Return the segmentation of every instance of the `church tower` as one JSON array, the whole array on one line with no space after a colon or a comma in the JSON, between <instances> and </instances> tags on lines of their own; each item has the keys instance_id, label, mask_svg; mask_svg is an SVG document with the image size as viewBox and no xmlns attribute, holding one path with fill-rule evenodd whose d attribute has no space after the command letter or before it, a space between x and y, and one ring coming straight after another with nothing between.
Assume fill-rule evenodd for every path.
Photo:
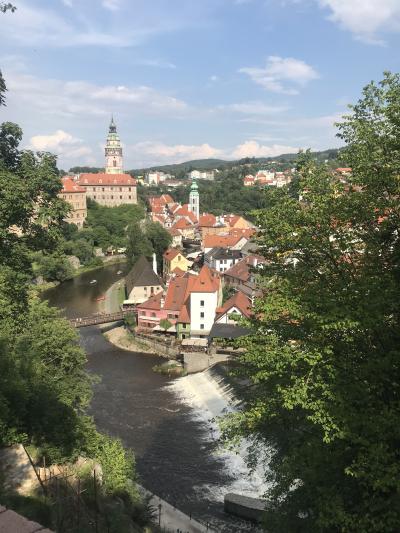
<instances>
[{"instance_id":1,"label":"church tower","mask_svg":"<svg viewBox=\"0 0 400 533\"><path fill-rule=\"evenodd\" d=\"M189 200L189 208L191 212L193 212L197 219L198 221L199 219L199 195L197 181L193 180L190 191Z\"/></svg>"},{"instance_id":2,"label":"church tower","mask_svg":"<svg viewBox=\"0 0 400 533\"><path fill-rule=\"evenodd\" d=\"M123 159L121 143L117 131L116 126L112 117L107 138L105 150L105 174L123 174Z\"/></svg>"}]
</instances>

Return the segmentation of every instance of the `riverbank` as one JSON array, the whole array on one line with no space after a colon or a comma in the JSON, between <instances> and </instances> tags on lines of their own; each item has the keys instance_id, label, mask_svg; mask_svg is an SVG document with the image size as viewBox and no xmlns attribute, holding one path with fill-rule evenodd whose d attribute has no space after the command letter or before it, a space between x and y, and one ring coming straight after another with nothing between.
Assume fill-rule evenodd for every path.
<instances>
[{"instance_id":1,"label":"riverbank","mask_svg":"<svg viewBox=\"0 0 400 533\"><path fill-rule=\"evenodd\" d=\"M104 333L104 335L110 343L123 350L154 355L158 355L150 347L136 337L122 326L119 326L109 331Z\"/></svg>"},{"instance_id":2,"label":"riverbank","mask_svg":"<svg viewBox=\"0 0 400 533\"><path fill-rule=\"evenodd\" d=\"M74 271L71 278L64 281L69 281L83 274L96 271L105 267L105 266L117 264L126 264L126 257L119 255L117 256L112 256L101 258L103 264L99 264L90 266L82 266L75 270ZM64 282L57 281L47 281L40 284L34 284L32 285L38 294L44 292L49 289L54 288Z\"/></svg>"}]
</instances>

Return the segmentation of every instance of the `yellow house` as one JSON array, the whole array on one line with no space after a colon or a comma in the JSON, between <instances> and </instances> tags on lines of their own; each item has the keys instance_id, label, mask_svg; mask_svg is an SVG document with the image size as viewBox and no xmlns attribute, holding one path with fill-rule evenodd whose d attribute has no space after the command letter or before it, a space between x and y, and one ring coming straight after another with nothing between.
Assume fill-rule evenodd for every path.
<instances>
[{"instance_id":1,"label":"yellow house","mask_svg":"<svg viewBox=\"0 0 400 533\"><path fill-rule=\"evenodd\" d=\"M183 255L181 251L175 248L169 248L164 252L163 257L163 272L165 277L169 275L175 268L179 268L181 271L186 272L191 264L191 262Z\"/></svg>"}]
</instances>

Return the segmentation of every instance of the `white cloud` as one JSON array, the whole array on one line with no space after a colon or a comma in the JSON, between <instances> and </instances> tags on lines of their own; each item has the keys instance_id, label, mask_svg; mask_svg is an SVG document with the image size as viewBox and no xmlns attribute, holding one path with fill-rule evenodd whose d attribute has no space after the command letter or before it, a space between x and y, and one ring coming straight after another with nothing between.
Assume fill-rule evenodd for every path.
<instances>
[{"instance_id":1,"label":"white cloud","mask_svg":"<svg viewBox=\"0 0 400 533\"><path fill-rule=\"evenodd\" d=\"M28 149L29 148L36 151L47 151L62 157L63 160L68 160L73 159L77 160L91 155L92 151L89 147L85 146L82 140L62 130L58 130L54 133L49 135L37 135L30 138Z\"/></svg>"},{"instance_id":2,"label":"white cloud","mask_svg":"<svg viewBox=\"0 0 400 533\"><path fill-rule=\"evenodd\" d=\"M146 141L140 142L128 148L130 155L137 162L136 166L151 166L160 164L177 163L195 159L212 158L221 156L223 152L222 150L211 146L206 143L198 145L186 145L182 144L168 145L161 142Z\"/></svg>"},{"instance_id":3,"label":"white cloud","mask_svg":"<svg viewBox=\"0 0 400 533\"><path fill-rule=\"evenodd\" d=\"M102 6L106 9L110 10L111 11L118 11L120 8L120 0L103 0L102 2Z\"/></svg>"},{"instance_id":4,"label":"white cloud","mask_svg":"<svg viewBox=\"0 0 400 533\"><path fill-rule=\"evenodd\" d=\"M318 74L314 68L303 61L291 57L285 58L277 56L269 56L267 60L264 68L252 67L245 67L240 69L239 72L247 74L256 84L260 85L269 91L284 94L293 95L298 94L298 87L302 87L312 80L319 78Z\"/></svg>"},{"instance_id":5,"label":"white cloud","mask_svg":"<svg viewBox=\"0 0 400 533\"><path fill-rule=\"evenodd\" d=\"M274 157L282 154L289 153L297 153L299 149L298 147L274 144L272 145L262 145L257 142L253 140L249 140L238 146L231 152L231 157L235 159L239 159L247 157Z\"/></svg>"},{"instance_id":6,"label":"white cloud","mask_svg":"<svg viewBox=\"0 0 400 533\"><path fill-rule=\"evenodd\" d=\"M236 103L228 105L222 105L217 108L223 110L231 111L244 114L255 115L268 115L281 113L287 111L289 108L286 106L278 106L268 105L261 102L255 101L249 101L251 102Z\"/></svg>"},{"instance_id":7,"label":"white cloud","mask_svg":"<svg viewBox=\"0 0 400 533\"><path fill-rule=\"evenodd\" d=\"M317 0L321 7L329 9L331 13L329 18L333 21L337 23L343 28L352 32L358 39L375 44L382 44L382 41L376 36L380 32L400 31L400 4L399 0Z\"/></svg>"},{"instance_id":8,"label":"white cloud","mask_svg":"<svg viewBox=\"0 0 400 533\"><path fill-rule=\"evenodd\" d=\"M186 145L182 144L170 145L160 142L147 141L138 143L128 148L128 152L135 162L135 167L145 167L166 164L178 163L195 159L211 158L234 159L240 159L246 157L273 157L285 153L297 153L298 147L274 144L270 145L262 145L254 140L249 140L233 148L224 149L215 147L208 144L192 145Z\"/></svg>"},{"instance_id":9,"label":"white cloud","mask_svg":"<svg viewBox=\"0 0 400 533\"><path fill-rule=\"evenodd\" d=\"M9 91L8 96L8 107L12 106L14 101L16 109L30 106L30 114L36 109L41 112L67 117L78 116L98 116L107 115L112 111L120 111L126 114L130 114L134 112L150 115L172 113L176 115L185 111L188 107L185 102L172 96L164 94L149 86L97 85L84 81L64 81L52 79L43 79L21 72L10 71L3 69Z\"/></svg>"}]
</instances>

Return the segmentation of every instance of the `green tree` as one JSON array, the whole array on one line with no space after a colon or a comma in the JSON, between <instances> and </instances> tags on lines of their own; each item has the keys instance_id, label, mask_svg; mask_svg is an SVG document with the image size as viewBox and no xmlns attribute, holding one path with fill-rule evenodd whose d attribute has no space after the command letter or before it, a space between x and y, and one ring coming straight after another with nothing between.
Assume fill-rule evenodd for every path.
<instances>
[{"instance_id":1,"label":"green tree","mask_svg":"<svg viewBox=\"0 0 400 533\"><path fill-rule=\"evenodd\" d=\"M126 255L129 267L133 266L142 254L149 259L152 257L153 249L152 244L142 229L139 223L133 223L128 227L127 236L127 246Z\"/></svg>"},{"instance_id":2,"label":"green tree","mask_svg":"<svg viewBox=\"0 0 400 533\"><path fill-rule=\"evenodd\" d=\"M172 237L167 230L162 227L158 222L147 221L145 225L144 231L146 236L150 242L153 250L156 254L159 268L161 268L162 262L162 257L164 252L170 245L172 241Z\"/></svg>"},{"instance_id":3,"label":"green tree","mask_svg":"<svg viewBox=\"0 0 400 533\"><path fill-rule=\"evenodd\" d=\"M400 472L399 449L400 323L399 303L400 213L399 205L400 145L400 76L387 73L380 84L372 83L365 88L362 97L338 126L339 137L347 144L342 156L353 169L347 184L335 179L327 166L318 164L305 154L299 169L300 201L286 190L267 192L269 208L258 213L257 222L261 228L257 239L267 260L258 275L263 295L256 303L252 326L257 333L241 341L245 349L239 374L252 384L245 392L245 409L223 422L225 437L231 439L245 434L254 441L250 459L255 461L261 443L273 450L265 476L274 483L268 493L269 504L266 519L269 531L342 531L395 532L400 526L399 486Z\"/></svg>"}]
</instances>

